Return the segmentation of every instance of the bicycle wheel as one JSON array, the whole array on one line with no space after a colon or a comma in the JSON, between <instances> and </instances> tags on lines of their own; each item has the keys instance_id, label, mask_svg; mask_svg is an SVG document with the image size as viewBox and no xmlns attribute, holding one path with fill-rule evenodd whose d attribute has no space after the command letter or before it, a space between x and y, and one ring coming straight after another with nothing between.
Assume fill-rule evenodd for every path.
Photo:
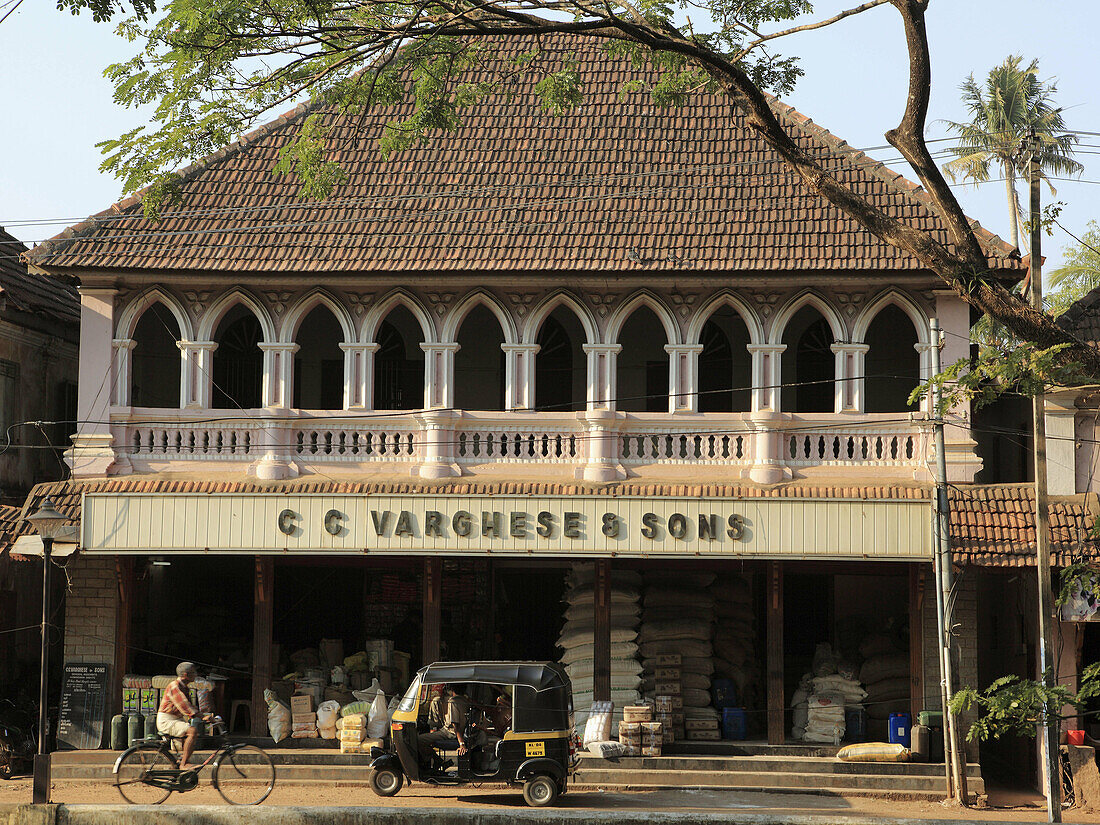
<instances>
[{"instance_id":1,"label":"bicycle wheel","mask_svg":"<svg viewBox=\"0 0 1100 825\"><path fill-rule=\"evenodd\" d=\"M212 783L226 802L233 805L256 805L262 803L272 791L275 781L275 768L271 757L260 748L252 745L239 745L228 749L216 760L212 775Z\"/></svg>"},{"instance_id":2,"label":"bicycle wheel","mask_svg":"<svg viewBox=\"0 0 1100 825\"><path fill-rule=\"evenodd\" d=\"M152 772L170 772L178 769L178 763L175 756L157 747L151 746L129 750L121 757L115 777L115 785L121 795L128 803L145 805L160 804L171 794L172 790L148 783ZM160 775L160 779L169 780L170 776Z\"/></svg>"}]
</instances>

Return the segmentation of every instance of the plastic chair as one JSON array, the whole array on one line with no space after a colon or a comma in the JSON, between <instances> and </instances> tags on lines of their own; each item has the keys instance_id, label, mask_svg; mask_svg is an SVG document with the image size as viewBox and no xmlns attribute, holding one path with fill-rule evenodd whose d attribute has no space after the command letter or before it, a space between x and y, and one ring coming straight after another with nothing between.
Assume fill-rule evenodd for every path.
<instances>
[{"instance_id":1,"label":"plastic chair","mask_svg":"<svg viewBox=\"0 0 1100 825\"><path fill-rule=\"evenodd\" d=\"M236 724L238 712L242 707L246 709L246 717L249 733L251 733L252 717L252 705L250 700L242 700L238 699L232 701L229 719L229 730L234 732L237 728Z\"/></svg>"}]
</instances>

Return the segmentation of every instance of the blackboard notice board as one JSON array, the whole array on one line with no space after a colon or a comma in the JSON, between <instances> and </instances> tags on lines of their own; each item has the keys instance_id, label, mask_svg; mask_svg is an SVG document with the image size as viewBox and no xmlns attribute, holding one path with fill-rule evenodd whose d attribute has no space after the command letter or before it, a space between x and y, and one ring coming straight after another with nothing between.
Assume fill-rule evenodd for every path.
<instances>
[{"instance_id":1,"label":"blackboard notice board","mask_svg":"<svg viewBox=\"0 0 1100 825\"><path fill-rule=\"evenodd\" d=\"M108 664L65 664L57 736L58 749L96 749L101 746L105 720L105 713L108 707Z\"/></svg>"}]
</instances>

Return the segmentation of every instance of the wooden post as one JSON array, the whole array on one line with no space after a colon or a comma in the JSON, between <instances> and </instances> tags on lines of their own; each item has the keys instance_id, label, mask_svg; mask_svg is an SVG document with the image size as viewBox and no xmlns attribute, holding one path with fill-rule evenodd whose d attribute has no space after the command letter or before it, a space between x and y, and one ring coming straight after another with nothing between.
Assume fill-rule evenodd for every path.
<instances>
[{"instance_id":1,"label":"wooden post","mask_svg":"<svg viewBox=\"0 0 1100 825\"><path fill-rule=\"evenodd\" d=\"M122 679L129 668L134 594L134 569L132 556L116 556L115 562L118 593L112 680L115 686L110 699L110 711L113 715L122 712Z\"/></svg>"},{"instance_id":2,"label":"wooden post","mask_svg":"<svg viewBox=\"0 0 1100 825\"><path fill-rule=\"evenodd\" d=\"M923 647L923 606L925 594L925 566L921 564L909 564L909 639L911 718L915 725L919 714L924 708L925 686Z\"/></svg>"},{"instance_id":3,"label":"wooden post","mask_svg":"<svg viewBox=\"0 0 1100 825\"><path fill-rule=\"evenodd\" d=\"M425 558L424 563L424 572L422 638L423 666L439 661L441 649L441 593L442 563L440 558Z\"/></svg>"},{"instance_id":4,"label":"wooden post","mask_svg":"<svg viewBox=\"0 0 1100 825\"><path fill-rule=\"evenodd\" d=\"M264 698L264 691L270 687L274 664L272 660L273 636L274 564L273 557L266 555L256 555L255 560L253 646L253 661L250 736L262 736L266 734L268 711Z\"/></svg>"},{"instance_id":5,"label":"wooden post","mask_svg":"<svg viewBox=\"0 0 1100 825\"><path fill-rule=\"evenodd\" d=\"M593 701L609 701L611 696L611 575L609 559L596 560L595 575L593 660Z\"/></svg>"},{"instance_id":6,"label":"wooden post","mask_svg":"<svg viewBox=\"0 0 1100 825\"><path fill-rule=\"evenodd\" d=\"M770 561L768 565L767 622L767 729L768 743L772 745L783 745L786 740L784 675L784 595L782 562Z\"/></svg>"}]
</instances>

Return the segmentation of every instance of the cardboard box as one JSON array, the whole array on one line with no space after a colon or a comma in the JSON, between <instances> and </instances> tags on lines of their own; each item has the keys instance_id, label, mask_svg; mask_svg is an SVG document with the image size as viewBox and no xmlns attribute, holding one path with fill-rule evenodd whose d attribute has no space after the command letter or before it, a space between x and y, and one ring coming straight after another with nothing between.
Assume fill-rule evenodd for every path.
<instances>
[{"instance_id":1,"label":"cardboard box","mask_svg":"<svg viewBox=\"0 0 1100 825\"><path fill-rule=\"evenodd\" d=\"M662 730L662 723L659 721L646 721L641 723L641 729L643 736L648 735L660 735Z\"/></svg>"},{"instance_id":2,"label":"cardboard box","mask_svg":"<svg viewBox=\"0 0 1100 825\"><path fill-rule=\"evenodd\" d=\"M672 697L667 695L656 695L655 700L655 710L658 717L662 714L671 713L673 708L672 701Z\"/></svg>"},{"instance_id":3,"label":"cardboard box","mask_svg":"<svg viewBox=\"0 0 1100 825\"><path fill-rule=\"evenodd\" d=\"M698 741L719 740L720 738L720 732L717 730L686 730L686 739Z\"/></svg>"},{"instance_id":4,"label":"cardboard box","mask_svg":"<svg viewBox=\"0 0 1100 825\"><path fill-rule=\"evenodd\" d=\"M656 682L679 682L682 677L682 672L680 668L664 667L658 667L654 673L654 678Z\"/></svg>"},{"instance_id":5,"label":"cardboard box","mask_svg":"<svg viewBox=\"0 0 1100 825\"><path fill-rule=\"evenodd\" d=\"M658 695L679 696L681 693L681 686L679 682L659 682L655 684L655 693Z\"/></svg>"},{"instance_id":6,"label":"cardboard box","mask_svg":"<svg viewBox=\"0 0 1100 825\"><path fill-rule=\"evenodd\" d=\"M657 656L657 667L679 667L682 662L682 658L680 654L666 654Z\"/></svg>"},{"instance_id":7,"label":"cardboard box","mask_svg":"<svg viewBox=\"0 0 1100 825\"><path fill-rule=\"evenodd\" d=\"M641 756L646 757L659 757L662 753L662 745L660 743L653 745L643 745L641 748Z\"/></svg>"},{"instance_id":8,"label":"cardboard box","mask_svg":"<svg viewBox=\"0 0 1100 825\"><path fill-rule=\"evenodd\" d=\"M718 730L720 726L717 719L686 719L684 723L685 729L690 732L693 731Z\"/></svg>"},{"instance_id":9,"label":"cardboard box","mask_svg":"<svg viewBox=\"0 0 1100 825\"><path fill-rule=\"evenodd\" d=\"M624 721L632 723L649 722L652 718L653 708L648 705L638 705L634 706L626 706L623 710L623 715Z\"/></svg>"},{"instance_id":10,"label":"cardboard box","mask_svg":"<svg viewBox=\"0 0 1100 825\"><path fill-rule=\"evenodd\" d=\"M671 715L671 722L672 726L681 728L685 727L685 715L682 710L680 711L674 711Z\"/></svg>"},{"instance_id":11,"label":"cardboard box","mask_svg":"<svg viewBox=\"0 0 1100 825\"><path fill-rule=\"evenodd\" d=\"M140 712L145 715L157 713L159 709L160 697L160 691L155 688L142 688L140 691Z\"/></svg>"},{"instance_id":12,"label":"cardboard box","mask_svg":"<svg viewBox=\"0 0 1100 825\"><path fill-rule=\"evenodd\" d=\"M343 754L360 754L368 752L364 747L362 743L346 741L341 740L340 745L340 752Z\"/></svg>"},{"instance_id":13,"label":"cardboard box","mask_svg":"<svg viewBox=\"0 0 1100 825\"><path fill-rule=\"evenodd\" d=\"M312 705L313 697L307 694L292 695L290 702L291 711L294 715L311 713L314 710Z\"/></svg>"},{"instance_id":14,"label":"cardboard box","mask_svg":"<svg viewBox=\"0 0 1100 825\"><path fill-rule=\"evenodd\" d=\"M292 724L307 723L312 723L316 726L317 717L316 713L311 712L309 713L292 713Z\"/></svg>"},{"instance_id":15,"label":"cardboard box","mask_svg":"<svg viewBox=\"0 0 1100 825\"><path fill-rule=\"evenodd\" d=\"M338 731L338 739L342 742L348 742L359 743L363 741L363 729L345 729Z\"/></svg>"},{"instance_id":16,"label":"cardboard box","mask_svg":"<svg viewBox=\"0 0 1100 825\"><path fill-rule=\"evenodd\" d=\"M124 713L136 713L140 712L140 689L136 688L122 688L122 704Z\"/></svg>"},{"instance_id":17,"label":"cardboard box","mask_svg":"<svg viewBox=\"0 0 1100 825\"><path fill-rule=\"evenodd\" d=\"M673 727L672 729L676 741L683 741L686 737L684 728L681 726L677 727Z\"/></svg>"},{"instance_id":18,"label":"cardboard box","mask_svg":"<svg viewBox=\"0 0 1100 825\"><path fill-rule=\"evenodd\" d=\"M663 744L670 744L675 742L675 735L673 727L666 727L663 729L662 736Z\"/></svg>"},{"instance_id":19,"label":"cardboard box","mask_svg":"<svg viewBox=\"0 0 1100 825\"><path fill-rule=\"evenodd\" d=\"M683 708L683 699L681 695L677 694L670 697L673 713L682 712Z\"/></svg>"}]
</instances>

